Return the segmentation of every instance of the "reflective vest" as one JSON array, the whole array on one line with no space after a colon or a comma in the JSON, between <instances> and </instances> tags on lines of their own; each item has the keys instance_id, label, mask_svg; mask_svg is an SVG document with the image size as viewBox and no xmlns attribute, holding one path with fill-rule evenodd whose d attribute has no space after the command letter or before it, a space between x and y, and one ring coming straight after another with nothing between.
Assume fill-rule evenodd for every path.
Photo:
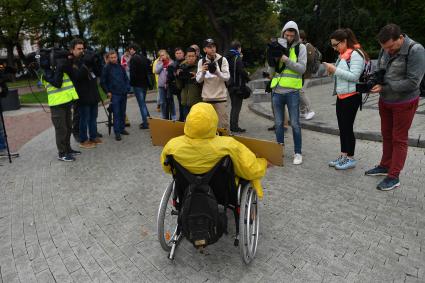
<instances>
[{"instance_id":1,"label":"reflective vest","mask_svg":"<svg viewBox=\"0 0 425 283\"><path fill-rule=\"evenodd\" d=\"M285 67L285 69L280 73L276 73L273 78L271 84L271 88L274 88L278 85L283 88L300 89L302 88L302 75ZM295 52L295 48L291 47L290 49L289 60L294 61L292 62L297 62L297 56ZM283 63L279 62L279 65Z\"/></svg>"},{"instance_id":2,"label":"reflective vest","mask_svg":"<svg viewBox=\"0 0 425 283\"><path fill-rule=\"evenodd\" d=\"M44 86L45 86L48 98L48 105L51 106L55 106L67 103L71 101L76 100L79 98L77 93L72 82L69 77L65 72L63 75L63 82L61 88L57 88L53 86L49 83L43 79L42 80Z\"/></svg>"}]
</instances>

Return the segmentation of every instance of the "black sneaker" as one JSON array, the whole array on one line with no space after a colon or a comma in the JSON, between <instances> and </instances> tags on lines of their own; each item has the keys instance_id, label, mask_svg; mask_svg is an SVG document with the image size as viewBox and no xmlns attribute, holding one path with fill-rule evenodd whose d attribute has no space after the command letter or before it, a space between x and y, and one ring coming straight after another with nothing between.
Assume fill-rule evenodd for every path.
<instances>
[{"instance_id":1,"label":"black sneaker","mask_svg":"<svg viewBox=\"0 0 425 283\"><path fill-rule=\"evenodd\" d=\"M388 173L388 169L379 165L374 168L366 171L365 170L365 175L370 176L386 176Z\"/></svg>"},{"instance_id":2,"label":"black sneaker","mask_svg":"<svg viewBox=\"0 0 425 283\"><path fill-rule=\"evenodd\" d=\"M103 136L101 133L97 132L96 137L100 138L104 137Z\"/></svg>"},{"instance_id":3,"label":"black sneaker","mask_svg":"<svg viewBox=\"0 0 425 283\"><path fill-rule=\"evenodd\" d=\"M268 128L268 131L275 131L276 128L274 124L273 126Z\"/></svg>"},{"instance_id":4,"label":"black sneaker","mask_svg":"<svg viewBox=\"0 0 425 283\"><path fill-rule=\"evenodd\" d=\"M238 127L237 129L239 133L240 132L241 133L246 132L246 129L243 129Z\"/></svg>"},{"instance_id":5,"label":"black sneaker","mask_svg":"<svg viewBox=\"0 0 425 283\"><path fill-rule=\"evenodd\" d=\"M143 123L139 125L139 129L149 129L149 126L145 125Z\"/></svg>"},{"instance_id":6,"label":"black sneaker","mask_svg":"<svg viewBox=\"0 0 425 283\"><path fill-rule=\"evenodd\" d=\"M77 155L81 155L81 151L76 151L78 150L71 149L69 152L70 155L73 156Z\"/></svg>"},{"instance_id":7,"label":"black sneaker","mask_svg":"<svg viewBox=\"0 0 425 283\"><path fill-rule=\"evenodd\" d=\"M387 191L391 190L400 186L400 183L399 178L397 178L385 177L377 186L377 188L378 190Z\"/></svg>"},{"instance_id":8,"label":"black sneaker","mask_svg":"<svg viewBox=\"0 0 425 283\"><path fill-rule=\"evenodd\" d=\"M120 134L117 134L115 137L116 142L117 141L121 141L122 139Z\"/></svg>"},{"instance_id":9,"label":"black sneaker","mask_svg":"<svg viewBox=\"0 0 425 283\"><path fill-rule=\"evenodd\" d=\"M60 155L58 156L58 160L66 162L71 162L75 161L75 159L72 155L68 154L63 154L65 155Z\"/></svg>"},{"instance_id":10,"label":"black sneaker","mask_svg":"<svg viewBox=\"0 0 425 283\"><path fill-rule=\"evenodd\" d=\"M130 133L125 130L124 130L120 133L123 135L130 135L128 134Z\"/></svg>"}]
</instances>

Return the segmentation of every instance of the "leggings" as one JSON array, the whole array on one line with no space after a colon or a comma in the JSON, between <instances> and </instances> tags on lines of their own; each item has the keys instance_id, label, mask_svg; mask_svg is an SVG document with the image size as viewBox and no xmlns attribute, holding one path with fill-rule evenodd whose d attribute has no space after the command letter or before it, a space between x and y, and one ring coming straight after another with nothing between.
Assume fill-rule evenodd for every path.
<instances>
[{"instance_id":1,"label":"leggings","mask_svg":"<svg viewBox=\"0 0 425 283\"><path fill-rule=\"evenodd\" d=\"M341 150L342 153L347 153L348 156L354 156L356 139L354 134L353 127L355 119L358 109L362 102L362 98L361 95L354 95L343 99L337 98L336 107L336 112L340 134L340 138Z\"/></svg>"}]
</instances>

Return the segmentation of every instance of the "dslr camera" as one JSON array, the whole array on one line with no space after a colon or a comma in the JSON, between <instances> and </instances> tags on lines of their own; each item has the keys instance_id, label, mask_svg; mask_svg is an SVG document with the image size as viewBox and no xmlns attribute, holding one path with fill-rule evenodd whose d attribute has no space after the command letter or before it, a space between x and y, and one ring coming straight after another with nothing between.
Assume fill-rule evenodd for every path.
<instances>
[{"instance_id":1,"label":"dslr camera","mask_svg":"<svg viewBox=\"0 0 425 283\"><path fill-rule=\"evenodd\" d=\"M383 85L384 83L384 78L386 70L384 69L380 69L365 77L363 82L360 82L356 84L356 91L360 93L369 93L372 88L376 85L379 84Z\"/></svg>"},{"instance_id":2,"label":"dslr camera","mask_svg":"<svg viewBox=\"0 0 425 283\"><path fill-rule=\"evenodd\" d=\"M212 62L209 62L208 65L208 71L212 74L214 74L216 72L217 68L216 64L213 60Z\"/></svg>"},{"instance_id":3,"label":"dslr camera","mask_svg":"<svg viewBox=\"0 0 425 283\"><path fill-rule=\"evenodd\" d=\"M178 74L178 78L186 82L190 81L192 79L192 75L189 71L189 66L185 64L180 64L177 70L181 70L180 71Z\"/></svg>"},{"instance_id":4,"label":"dslr camera","mask_svg":"<svg viewBox=\"0 0 425 283\"><path fill-rule=\"evenodd\" d=\"M282 56L283 55L289 56L289 52L287 40L284 38L272 38L270 42L270 43L267 44L267 57L268 65L271 67L275 67L277 62Z\"/></svg>"}]
</instances>

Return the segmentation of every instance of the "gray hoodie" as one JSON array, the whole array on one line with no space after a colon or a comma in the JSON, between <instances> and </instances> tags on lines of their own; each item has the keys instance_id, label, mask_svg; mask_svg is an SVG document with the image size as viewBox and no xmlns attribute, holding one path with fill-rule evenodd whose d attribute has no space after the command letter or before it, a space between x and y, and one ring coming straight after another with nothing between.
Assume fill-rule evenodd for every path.
<instances>
[{"instance_id":1,"label":"gray hoodie","mask_svg":"<svg viewBox=\"0 0 425 283\"><path fill-rule=\"evenodd\" d=\"M419 85L424 75L425 55L424 47L418 43L412 46L409 53L409 46L415 42L406 35L404 35L404 42L399 52L391 57L386 51L381 51L380 56L378 59L378 69L386 69L384 80L383 91L379 94L383 100L387 102L399 102L408 101L418 97L420 93L419 89Z\"/></svg>"},{"instance_id":2,"label":"gray hoodie","mask_svg":"<svg viewBox=\"0 0 425 283\"><path fill-rule=\"evenodd\" d=\"M305 45L301 43L299 35L299 30L297 24L293 21L288 21L284 26L282 30L281 36L283 37L285 31L291 28L296 30L296 36L291 46L293 47L299 44L299 48L298 61L296 62L289 60L285 63L287 68L298 73L302 75L306 71L307 59L307 53ZM283 88L277 85L273 92L277 93L282 94L295 91L293 89L287 88ZM274 75L275 71L275 67L269 67L269 73Z\"/></svg>"}]
</instances>

